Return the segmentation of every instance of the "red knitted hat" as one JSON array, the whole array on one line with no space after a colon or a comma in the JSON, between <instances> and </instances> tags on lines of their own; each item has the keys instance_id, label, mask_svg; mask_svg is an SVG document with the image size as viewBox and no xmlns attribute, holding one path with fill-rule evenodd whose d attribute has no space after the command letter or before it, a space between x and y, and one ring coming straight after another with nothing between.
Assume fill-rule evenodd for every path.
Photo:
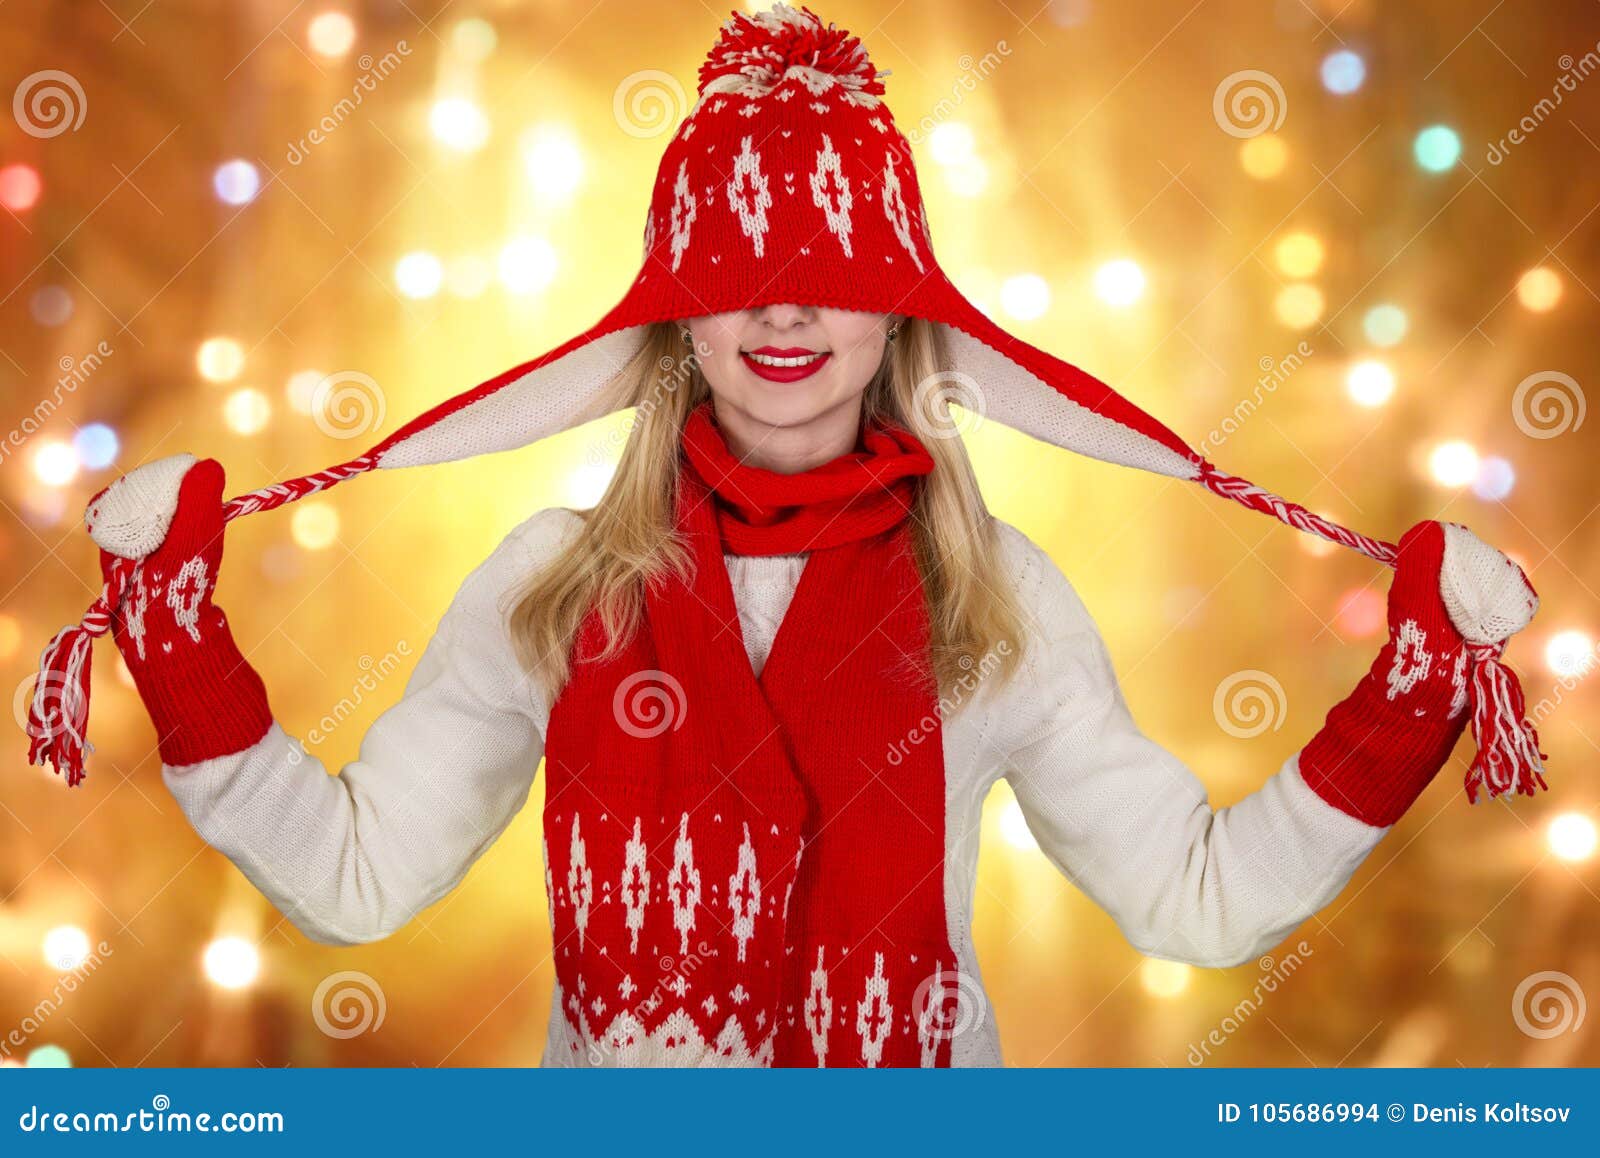
<instances>
[{"instance_id":1,"label":"red knitted hat","mask_svg":"<svg viewBox=\"0 0 1600 1158\"><path fill-rule=\"evenodd\" d=\"M883 100L884 85L857 37L780 2L759 15L733 14L701 68L698 100L669 143L659 166L645 227L643 264L622 299L590 329L558 347L427 410L361 456L325 470L236 497L227 504L228 518L277 506L373 469L420 466L516 448L597 416L595 400L643 345L649 324L782 303L904 314L932 322L942 330L954 400L1039 439L1095 458L1198 482L1214 492L1393 565L1396 546L1357 534L1237 477L1218 472L1174 433L1091 374L1010 335L969 302L947 278L936 260L910 146ZM34 760L80 761L87 707L87 652L90 636L104 633L130 567L161 539L163 512L154 511L139 534L120 544L103 516L91 531L102 547L129 560L79 626L62 630L43 655L31 726ZM1462 631L1479 649L1480 758L1493 746L1512 753L1489 778L1490 793L1528 786L1539 756L1523 724L1516 678L1496 660L1505 638L1477 640ZM114 506L119 479L96 504Z\"/></svg>"}]
</instances>

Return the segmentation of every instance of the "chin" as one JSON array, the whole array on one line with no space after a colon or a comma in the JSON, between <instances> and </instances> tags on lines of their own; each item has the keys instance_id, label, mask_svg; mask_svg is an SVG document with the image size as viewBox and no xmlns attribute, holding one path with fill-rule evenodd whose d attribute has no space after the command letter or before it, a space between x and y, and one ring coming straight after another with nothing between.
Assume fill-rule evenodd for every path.
<instances>
[{"instance_id":1,"label":"chin","mask_svg":"<svg viewBox=\"0 0 1600 1158\"><path fill-rule=\"evenodd\" d=\"M779 428L790 428L803 426L823 416L844 401L834 391L809 385L770 383L757 381L748 385L729 401L750 418L764 425Z\"/></svg>"}]
</instances>

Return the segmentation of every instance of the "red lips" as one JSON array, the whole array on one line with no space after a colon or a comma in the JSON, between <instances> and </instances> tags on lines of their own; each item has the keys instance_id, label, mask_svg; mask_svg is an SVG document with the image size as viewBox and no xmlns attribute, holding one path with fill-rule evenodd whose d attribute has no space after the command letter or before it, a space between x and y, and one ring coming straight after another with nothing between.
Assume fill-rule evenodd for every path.
<instances>
[{"instance_id":1,"label":"red lips","mask_svg":"<svg viewBox=\"0 0 1600 1158\"><path fill-rule=\"evenodd\" d=\"M831 353L816 351L801 347L784 348L765 346L754 350L741 353L741 358L749 369L764 380L781 383L791 383L805 379L818 372L831 359ZM759 355L764 357L809 360L793 365L770 365L758 361L751 355Z\"/></svg>"}]
</instances>

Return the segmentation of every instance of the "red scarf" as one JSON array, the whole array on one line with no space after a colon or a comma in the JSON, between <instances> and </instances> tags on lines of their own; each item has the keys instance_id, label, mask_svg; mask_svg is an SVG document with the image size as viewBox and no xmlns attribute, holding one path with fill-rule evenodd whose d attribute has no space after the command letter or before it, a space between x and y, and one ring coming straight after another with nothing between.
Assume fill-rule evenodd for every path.
<instances>
[{"instance_id":1,"label":"red scarf","mask_svg":"<svg viewBox=\"0 0 1600 1158\"><path fill-rule=\"evenodd\" d=\"M781 475L742 464L723 443L706 405L685 424L676 525L693 558L693 576L654 583L646 593L643 627L613 659L594 661L603 632L592 614L575 642L573 675L554 706L547 736L546 856L559 1001L571 1027L576 1064L855 1066L949 1065L948 1008L958 981L944 904L945 784L937 691L929 672L929 626L906 518L932 461L914 436L885 426L866 429L862 449L799 475ZM810 553L761 677L751 672L723 553L761 555Z\"/></svg>"}]
</instances>

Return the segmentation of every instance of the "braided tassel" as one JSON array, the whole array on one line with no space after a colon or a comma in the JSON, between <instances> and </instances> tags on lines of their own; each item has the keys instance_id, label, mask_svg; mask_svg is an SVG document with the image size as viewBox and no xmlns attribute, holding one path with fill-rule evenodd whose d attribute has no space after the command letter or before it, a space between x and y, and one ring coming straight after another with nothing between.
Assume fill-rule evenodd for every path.
<instances>
[{"instance_id":1,"label":"braided tassel","mask_svg":"<svg viewBox=\"0 0 1600 1158\"><path fill-rule=\"evenodd\" d=\"M28 713L27 731L30 737L29 763L52 765L71 787L85 779L85 755L93 749L86 736L91 687L91 654L93 639L105 634L139 565L133 560L118 560L99 596L89 608L80 623L62 628L43 650Z\"/></svg>"},{"instance_id":2,"label":"braided tassel","mask_svg":"<svg viewBox=\"0 0 1600 1158\"><path fill-rule=\"evenodd\" d=\"M1469 645L1469 654L1473 667L1470 689L1473 706L1471 725L1478 750L1464 780L1469 801L1476 802L1479 788L1486 788L1489 799L1511 791L1532 796L1538 788L1548 788L1542 776L1544 754L1540 751L1537 730L1526 718L1524 693L1516 674L1499 660L1502 645Z\"/></svg>"}]
</instances>

